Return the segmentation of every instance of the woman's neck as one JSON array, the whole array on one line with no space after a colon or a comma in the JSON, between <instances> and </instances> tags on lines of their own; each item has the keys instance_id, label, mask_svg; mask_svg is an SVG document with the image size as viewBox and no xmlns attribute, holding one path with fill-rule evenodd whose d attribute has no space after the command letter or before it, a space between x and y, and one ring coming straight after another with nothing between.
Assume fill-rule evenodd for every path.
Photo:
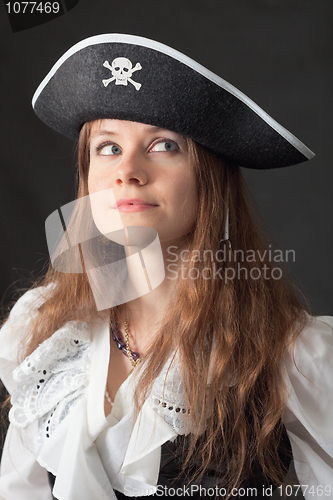
<instances>
[{"instance_id":1,"label":"woman's neck","mask_svg":"<svg viewBox=\"0 0 333 500\"><path fill-rule=\"evenodd\" d=\"M127 317L130 334L130 339L131 349L143 355L164 321L172 299L175 295L177 284L175 269L178 269L179 263L179 259L176 265L172 265L172 272L168 265L169 263L167 259L169 245L162 245L162 250L164 258L165 278L157 287L133 300L129 301L125 306L121 307L118 319L120 329L124 334L125 313ZM131 280L134 276L129 276L127 287L131 285ZM172 245L173 253L178 246Z\"/></svg>"},{"instance_id":2,"label":"woman's neck","mask_svg":"<svg viewBox=\"0 0 333 500\"><path fill-rule=\"evenodd\" d=\"M175 283L165 278L163 282L157 287L148 293L133 300L127 303L126 306L121 308L119 319L120 326L122 333L124 330L125 314L127 317L128 325L130 333L130 339L131 349L142 354L146 351L150 343L164 321L170 302Z\"/></svg>"}]
</instances>

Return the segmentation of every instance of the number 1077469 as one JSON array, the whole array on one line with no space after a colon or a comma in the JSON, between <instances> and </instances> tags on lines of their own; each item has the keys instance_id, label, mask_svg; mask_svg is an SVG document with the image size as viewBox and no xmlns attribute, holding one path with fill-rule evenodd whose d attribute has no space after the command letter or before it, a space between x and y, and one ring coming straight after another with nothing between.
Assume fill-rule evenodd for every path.
<instances>
[{"instance_id":1,"label":"number 1077469","mask_svg":"<svg viewBox=\"0 0 333 500\"><path fill-rule=\"evenodd\" d=\"M17 2L10 2L6 3L7 10L8 14L31 14L35 13L48 14L52 13L56 14L60 11L60 6L59 2L51 2L47 1L33 2L15 1Z\"/></svg>"},{"instance_id":2,"label":"number 1077469","mask_svg":"<svg viewBox=\"0 0 333 500\"><path fill-rule=\"evenodd\" d=\"M315 485L282 485L277 488L281 497L294 496L301 492L303 495L312 496L316 499L320 497L331 497L332 488L329 484L324 486L322 485L313 486Z\"/></svg>"}]
</instances>

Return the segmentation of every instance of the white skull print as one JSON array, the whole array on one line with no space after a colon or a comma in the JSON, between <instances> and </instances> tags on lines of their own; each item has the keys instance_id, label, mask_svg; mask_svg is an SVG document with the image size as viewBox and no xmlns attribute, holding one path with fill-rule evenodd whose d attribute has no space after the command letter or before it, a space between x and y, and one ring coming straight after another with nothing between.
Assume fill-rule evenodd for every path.
<instances>
[{"instance_id":1,"label":"white skull print","mask_svg":"<svg viewBox=\"0 0 333 500\"><path fill-rule=\"evenodd\" d=\"M106 88L110 82L115 81L115 85L128 85L128 81L139 91L141 84L132 80L131 77L134 72L142 69L141 63L137 63L134 68L130 60L124 57L117 57L112 61L111 66L108 61L103 62L103 66L109 69L112 74L112 78L102 80L102 82Z\"/></svg>"}]
</instances>

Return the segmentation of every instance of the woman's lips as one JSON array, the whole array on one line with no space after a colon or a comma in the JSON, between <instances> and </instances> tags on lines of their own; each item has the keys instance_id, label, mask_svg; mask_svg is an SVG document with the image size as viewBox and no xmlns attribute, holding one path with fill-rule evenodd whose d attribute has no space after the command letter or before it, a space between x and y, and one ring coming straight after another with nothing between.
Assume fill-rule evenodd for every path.
<instances>
[{"instance_id":1,"label":"woman's lips","mask_svg":"<svg viewBox=\"0 0 333 500\"><path fill-rule=\"evenodd\" d=\"M117 200L116 205L117 207L119 212L137 212L146 210L157 207L158 205L150 203L144 200L137 198L133 198L135 199L121 199Z\"/></svg>"}]
</instances>

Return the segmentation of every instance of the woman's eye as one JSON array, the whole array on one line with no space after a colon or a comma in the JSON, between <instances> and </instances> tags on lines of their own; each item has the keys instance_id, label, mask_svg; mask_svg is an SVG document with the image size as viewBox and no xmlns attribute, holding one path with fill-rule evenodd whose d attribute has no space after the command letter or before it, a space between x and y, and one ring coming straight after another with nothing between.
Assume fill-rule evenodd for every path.
<instances>
[{"instance_id":1,"label":"woman's eye","mask_svg":"<svg viewBox=\"0 0 333 500\"><path fill-rule=\"evenodd\" d=\"M150 151L155 152L166 152L173 151L177 150L177 146L174 142L168 141L163 141L156 143L150 150Z\"/></svg>"},{"instance_id":2,"label":"woman's eye","mask_svg":"<svg viewBox=\"0 0 333 500\"><path fill-rule=\"evenodd\" d=\"M121 153L122 152L120 147L116 145L108 144L109 145L99 146L97 149L97 153L100 155L105 156L116 155L120 155Z\"/></svg>"}]
</instances>

